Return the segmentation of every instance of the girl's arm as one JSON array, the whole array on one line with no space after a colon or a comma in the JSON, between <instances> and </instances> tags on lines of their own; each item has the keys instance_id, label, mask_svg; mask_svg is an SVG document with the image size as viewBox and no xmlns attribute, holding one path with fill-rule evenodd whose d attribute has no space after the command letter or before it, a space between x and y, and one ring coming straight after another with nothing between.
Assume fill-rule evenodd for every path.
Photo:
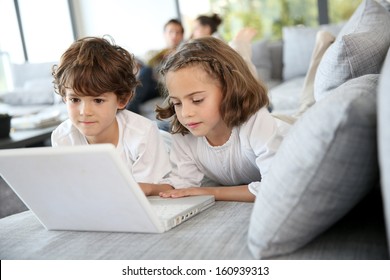
<instances>
[{"instance_id":1,"label":"girl's arm","mask_svg":"<svg viewBox=\"0 0 390 280\"><path fill-rule=\"evenodd\" d=\"M178 189L173 189L163 191L158 194L162 197L170 197L175 198L196 195L215 195L215 200L232 201L252 202L255 200L255 196L250 192L247 185L242 185L240 186L236 186L228 187L224 186L212 187L194 187Z\"/></svg>"}]
</instances>

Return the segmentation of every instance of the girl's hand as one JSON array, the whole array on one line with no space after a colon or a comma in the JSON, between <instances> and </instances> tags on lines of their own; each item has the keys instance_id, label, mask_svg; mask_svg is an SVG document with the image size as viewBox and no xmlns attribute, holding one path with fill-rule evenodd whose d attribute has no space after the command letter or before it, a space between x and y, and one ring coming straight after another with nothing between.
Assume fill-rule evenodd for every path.
<instances>
[{"instance_id":1,"label":"girl's hand","mask_svg":"<svg viewBox=\"0 0 390 280\"><path fill-rule=\"evenodd\" d=\"M170 197L171 198L176 198L190 196L198 195L202 195L213 194L205 188L199 187L189 187L191 188L175 189L164 191L159 193L160 196L166 198Z\"/></svg>"},{"instance_id":2,"label":"girl's hand","mask_svg":"<svg viewBox=\"0 0 390 280\"><path fill-rule=\"evenodd\" d=\"M239 30L234 39L234 41L241 42L249 44L257 34L257 30L255 28L249 27L245 27L240 30Z\"/></svg>"},{"instance_id":3,"label":"girl's hand","mask_svg":"<svg viewBox=\"0 0 390 280\"><path fill-rule=\"evenodd\" d=\"M214 195L215 200L230 201L235 201L252 202L255 200L255 196L249 191L247 185L243 185L239 186L232 186L228 187L224 186L206 187L193 187L178 189L160 190L159 195L165 198L176 198L189 196L202 195Z\"/></svg>"}]
</instances>

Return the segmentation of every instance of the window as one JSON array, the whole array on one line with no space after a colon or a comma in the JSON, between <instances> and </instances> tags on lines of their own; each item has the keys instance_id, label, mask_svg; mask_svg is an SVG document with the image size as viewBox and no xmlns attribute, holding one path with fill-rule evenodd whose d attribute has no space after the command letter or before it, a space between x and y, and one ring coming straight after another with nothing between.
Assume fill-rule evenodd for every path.
<instances>
[{"instance_id":1,"label":"window","mask_svg":"<svg viewBox=\"0 0 390 280\"><path fill-rule=\"evenodd\" d=\"M0 0L0 26L3 26L0 29L0 52L8 53L8 56L16 63L24 63L23 45L22 43L18 25L17 17L13 0Z\"/></svg>"},{"instance_id":2,"label":"window","mask_svg":"<svg viewBox=\"0 0 390 280\"><path fill-rule=\"evenodd\" d=\"M22 63L26 60L31 63L48 62L57 61L63 52L74 40L70 13L67 0L58 0L54 1L48 0L18 0L14 1L10 0L2 0L0 3L0 20L1 26L8 26L0 31L0 50L9 54L12 63Z\"/></svg>"},{"instance_id":3,"label":"window","mask_svg":"<svg viewBox=\"0 0 390 280\"><path fill-rule=\"evenodd\" d=\"M238 30L245 26L250 26L258 29L257 39L264 38L278 39L282 37L282 27L301 24L307 26L319 26L319 6L328 5L328 15L326 15L330 23L338 23L347 20L352 14L361 2L361 0L352 0L348 1L342 0L306 0L205 0L199 1L203 4L200 7L197 2L182 0L179 3L183 21L187 29L191 30L192 21L200 14L207 14L216 13L220 15L223 21L219 31L223 38L229 42ZM196 10L197 14L193 14Z\"/></svg>"},{"instance_id":4,"label":"window","mask_svg":"<svg viewBox=\"0 0 390 280\"><path fill-rule=\"evenodd\" d=\"M350 17L362 1L363 0L351 0L347 1L343 0L328 0L329 12L329 21L333 23L337 23L340 22L345 21L350 18Z\"/></svg>"}]
</instances>

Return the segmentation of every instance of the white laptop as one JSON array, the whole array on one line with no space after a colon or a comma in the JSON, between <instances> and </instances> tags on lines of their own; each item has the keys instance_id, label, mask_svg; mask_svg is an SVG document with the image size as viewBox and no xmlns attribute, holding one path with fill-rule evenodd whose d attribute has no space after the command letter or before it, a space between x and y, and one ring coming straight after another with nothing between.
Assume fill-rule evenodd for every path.
<instances>
[{"instance_id":1,"label":"white laptop","mask_svg":"<svg viewBox=\"0 0 390 280\"><path fill-rule=\"evenodd\" d=\"M48 230L104 231L121 232L141 232L160 233L168 230L178 225L214 204L214 196L196 196L177 198L146 197L128 169L117 153L115 147L109 144L80 146L27 148L0 150L0 174L8 184Z\"/></svg>"}]
</instances>

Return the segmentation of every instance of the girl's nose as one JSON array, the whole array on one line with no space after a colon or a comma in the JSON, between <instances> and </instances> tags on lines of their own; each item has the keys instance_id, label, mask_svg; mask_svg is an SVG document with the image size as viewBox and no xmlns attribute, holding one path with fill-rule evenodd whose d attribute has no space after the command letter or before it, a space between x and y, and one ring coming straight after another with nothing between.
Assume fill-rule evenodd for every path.
<instances>
[{"instance_id":1,"label":"girl's nose","mask_svg":"<svg viewBox=\"0 0 390 280\"><path fill-rule=\"evenodd\" d=\"M192 106L187 104L188 105L182 104L182 108L181 112L183 117L189 117L193 116L194 113L193 108Z\"/></svg>"}]
</instances>

